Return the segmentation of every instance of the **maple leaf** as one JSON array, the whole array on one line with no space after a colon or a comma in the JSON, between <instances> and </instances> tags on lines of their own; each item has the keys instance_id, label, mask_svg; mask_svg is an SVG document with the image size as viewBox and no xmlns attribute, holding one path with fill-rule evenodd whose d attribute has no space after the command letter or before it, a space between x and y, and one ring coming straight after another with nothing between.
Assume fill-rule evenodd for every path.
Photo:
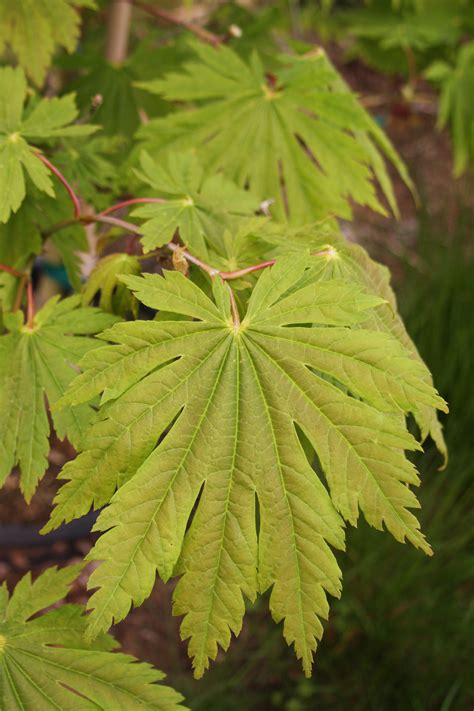
<instances>
[{"instance_id":1,"label":"maple leaf","mask_svg":"<svg viewBox=\"0 0 474 711\"><path fill-rule=\"evenodd\" d=\"M205 173L194 153L186 153L173 153L164 164L155 163L146 153L142 153L140 178L151 186L157 195L166 199L163 203L146 204L134 210L133 216L147 218L142 227L143 236L141 241L145 252L165 244L171 240L178 227L181 240L194 253L204 258L208 257L208 244L218 251L221 233L232 217L249 216L259 209L259 200L221 175L217 174L210 175Z\"/></svg>"},{"instance_id":2,"label":"maple leaf","mask_svg":"<svg viewBox=\"0 0 474 711\"><path fill-rule=\"evenodd\" d=\"M228 47L217 48L194 44L197 60L185 63L182 73L168 73L161 79L138 83L141 87L171 100L199 103L194 108L177 112L151 121L138 132L148 150L160 159L164 150L194 146L209 169L221 169L241 187L249 187L257 195L275 200L273 212L277 219L287 218L300 224L332 213L345 217L351 216L350 200L384 211L377 197L374 181L378 181L391 208L396 212L396 203L384 164L382 153L394 164L407 184L411 186L405 167L389 141L347 87L320 49L298 57L282 56L280 69L268 77L256 52L247 63Z\"/></svg>"},{"instance_id":3,"label":"maple leaf","mask_svg":"<svg viewBox=\"0 0 474 711\"><path fill-rule=\"evenodd\" d=\"M70 53L74 51L79 37L80 17L75 8L83 6L91 8L95 8L95 3L88 0L14 0L0 0L0 53L4 52L5 46L9 46L18 59L19 63L36 85L43 84L47 69L51 63L56 44L62 47Z\"/></svg>"},{"instance_id":4,"label":"maple leaf","mask_svg":"<svg viewBox=\"0 0 474 711\"><path fill-rule=\"evenodd\" d=\"M179 272L123 278L143 304L189 319L119 324L102 335L113 344L86 355L81 364L82 371L61 404L78 404L102 394L102 412L87 434L83 453L66 465L60 477L69 481L58 492L55 509L45 531L110 501L99 517L95 530L105 531L88 557L103 562L91 575L90 588L98 588L90 600L89 635L93 636L123 617L150 594L157 570L163 580L182 574L174 595L174 613L184 616L182 635L189 640L196 676L201 676L220 646L227 650L232 632L241 631L245 596L251 599L271 587L270 606L275 621L284 620L283 632L309 675L314 651L328 613L326 594L340 595L340 570L329 546L344 548L343 518L356 525L360 508L371 525L431 552L410 509L420 506L410 486L420 483L415 469L403 452L421 448L406 428L402 415L421 403L444 408L444 403L424 379L425 367L413 359L393 336L353 326L363 322L382 301L344 280L319 281L309 277L317 257L303 253L279 261L260 276L240 325L232 313L227 285L217 278L213 282L214 300ZM311 466L301 446L296 424L315 449L329 492Z\"/></svg>"},{"instance_id":5,"label":"maple leaf","mask_svg":"<svg viewBox=\"0 0 474 711\"><path fill-rule=\"evenodd\" d=\"M346 241L334 230L327 226L309 226L294 229L289 240L288 231L271 225L260 237L277 248L269 254L286 255L304 249L320 252L320 256L313 266L313 272L310 278L327 279L341 278L350 280L382 298L384 302L371 311L367 321L362 324L365 328L385 332L396 338L418 364L423 361L398 312L396 297L391 287L391 276L388 268L372 260L366 250L359 245ZM413 414L419 427L422 442L430 435L443 458L446 466L448 455L441 424L438 420L436 408L422 401L413 403ZM429 369L425 367L423 377L427 384L433 387L433 380Z\"/></svg>"},{"instance_id":6,"label":"maple leaf","mask_svg":"<svg viewBox=\"0 0 474 711\"><path fill-rule=\"evenodd\" d=\"M180 703L182 697L171 688L155 682L163 680L165 674L130 656L112 651L118 644L109 635L101 635L91 645L84 642L85 619L81 605L67 604L36 615L66 596L70 585L83 567L79 564L60 569L50 567L33 582L29 572L19 581L10 597L5 582L0 588L0 705L4 711L18 711L22 709L60 709L64 711L86 711L94 709L125 709L132 711L143 709L159 711L177 711L184 708Z\"/></svg>"},{"instance_id":7,"label":"maple leaf","mask_svg":"<svg viewBox=\"0 0 474 711\"><path fill-rule=\"evenodd\" d=\"M12 212L16 212L25 198L25 170L35 187L51 196L55 195L48 168L35 156L36 149L29 142L39 142L60 137L86 135L96 130L96 127L85 125L69 125L77 116L74 97L72 94L59 98L42 98L31 110L23 111L27 90L25 76L21 68L2 67L0 71L0 222L7 222Z\"/></svg>"},{"instance_id":8,"label":"maple leaf","mask_svg":"<svg viewBox=\"0 0 474 711\"><path fill-rule=\"evenodd\" d=\"M80 297L76 296L60 301L58 296L47 302L37 314L33 326L24 325L21 312L10 313L3 318L8 333L0 336L0 408L3 414L0 423L0 484L4 481L14 466L18 463L21 471L20 487L26 499L30 500L47 466L49 426L45 403L45 396L51 406L58 400L74 377L75 372L72 366L86 353L102 343L87 336L97 333L117 319L94 308L79 308ZM52 413L53 422L57 435L61 438L67 436L75 447L79 446L94 413L89 404Z\"/></svg>"},{"instance_id":9,"label":"maple leaf","mask_svg":"<svg viewBox=\"0 0 474 711\"><path fill-rule=\"evenodd\" d=\"M474 88L474 40L460 47L454 67L445 62L434 62L428 69L426 73L427 78L441 85L441 93L438 123L439 128L449 126L451 131L454 151L454 175L458 177L465 171L470 164L474 164L474 109L472 103L472 99Z\"/></svg>"}]
</instances>

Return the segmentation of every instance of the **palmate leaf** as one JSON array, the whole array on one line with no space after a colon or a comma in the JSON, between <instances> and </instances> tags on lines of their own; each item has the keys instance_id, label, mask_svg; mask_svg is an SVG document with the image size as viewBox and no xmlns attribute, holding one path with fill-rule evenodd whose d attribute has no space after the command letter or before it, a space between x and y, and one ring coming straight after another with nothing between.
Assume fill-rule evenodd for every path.
<instances>
[{"instance_id":1,"label":"palmate leaf","mask_svg":"<svg viewBox=\"0 0 474 711\"><path fill-rule=\"evenodd\" d=\"M91 645L84 642L85 619L81 606L70 604L45 612L41 616L31 617L65 597L70 586L83 565L75 565L63 569L49 568L32 583L30 572L22 578L10 598L5 582L0 588L0 705L3 711L18 711L37 708L42 710L81 711L124 709L131 710L177 711L184 708L180 703L182 697L172 689L157 682L164 678L163 674L146 663L139 663L131 656L111 652L118 644L109 635L100 635Z\"/></svg>"},{"instance_id":2,"label":"palmate leaf","mask_svg":"<svg viewBox=\"0 0 474 711\"><path fill-rule=\"evenodd\" d=\"M140 176L144 182L151 186L155 195L166 198L163 203L147 204L134 210L133 215L146 219L142 227L143 236L141 240L145 252L165 244L171 240L177 228L184 244L195 254L207 259L208 253L208 243L217 250L223 230L232 217L249 216L259 209L259 201L247 191L240 188L220 174L207 175L193 152L174 153L162 164L155 163L146 153L142 153Z\"/></svg>"},{"instance_id":3,"label":"palmate leaf","mask_svg":"<svg viewBox=\"0 0 474 711\"><path fill-rule=\"evenodd\" d=\"M408 185L409 181L404 165L383 133L358 102L320 49L299 57L280 56L281 69L268 77L257 54L247 63L229 48L195 45L197 60L184 64L184 72L166 74L163 79L140 83L141 87L161 95L166 99L188 102L200 102L193 109L180 111L151 121L138 132L146 148L156 157L169 148L196 147L207 168L222 170L241 187L247 187L263 198L276 200L272 211L278 219L287 218L299 224L333 213L345 217L351 215L350 200L382 210L374 182L378 181L391 208L396 212L396 204L382 155L393 162Z\"/></svg>"},{"instance_id":4,"label":"palmate leaf","mask_svg":"<svg viewBox=\"0 0 474 711\"><path fill-rule=\"evenodd\" d=\"M275 621L284 620L284 637L293 644L307 674L328 610L326 594L340 595L340 571L330 547L344 548L343 518L355 525L360 508L371 525L387 528L398 541L409 541L429 554L430 550L410 509L419 506L410 486L420 483L414 467L403 452L420 448L405 427L402 415L421 403L444 408L444 403L424 380L425 370L391 335L351 327L365 320L382 301L344 280L318 281L307 277L317 258L304 253L281 261L260 276L240 326L231 315L228 286L219 279L214 280L214 301L178 272L124 278L142 303L192 320L139 322L116 325L103 336L114 343L87 355L81 363L82 372L62 402L75 405L103 393L101 416L88 432L83 453L65 467L60 477L69 481L60 490L47 531L88 510L111 502L100 515L95 529L104 532L89 557L104 562L91 574L90 588L98 588L90 600L89 633L91 637L127 615L132 604L141 604L151 591L157 570L163 580L182 574L174 595L174 612L184 616L182 635L189 640L196 676L201 676L219 647L229 646L231 632L239 633L244 613L244 595L251 599L271 587L270 606ZM295 425L305 434L317 454L330 493L306 459Z\"/></svg>"},{"instance_id":5,"label":"palmate leaf","mask_svg":"<svg viewBox=\"0 0 474 711\"><path fill-rule=\"evenodd\" d=\"M448 126L451 132L454 152L454 176L459 176L470 166L474 165L474 109L472 99L474 88L474 40L460 47L455 66L451 66L445 62L436 62L429 67L426 73L427 78L441 85L441 97L438 123L440 127Z\"/></svg>"},{"instance_id":6,"label":"palmate leaf","mask_svg":"<svg viewBox=\"0 0 474 711\"><path fill-rule=\"evenodd\" d=\"M0 421L0 485L17 463L21 472L20 487L26 499L30 499L47 466L49 425L45 402L45 396L51 406L61 397L75 375L73 366L85 353L102 343L89 337L115 322L117 318L91 308L79 308L81 298L77 296L58 302L58 296L52 299L37 313L32 327L23 324L22 312L6 315L5 322L8 332L0 337L0 410L2 414ZM51 414L57 435L61 438L67 436L75 447L79 447L94 413L90 405L83 405Z\"/></svg>"},{"instance_id":7,"label":"palmate leaf","mask_svg":"<svg viewBox=\"0 0 474 711\"><path fill-rule=\"evenodd\" d=\"M86 135L96 130L96 127L85 125L70 125L77 116L77 112L73 95L50 99L42 98L31 111L24 111L27 88L24 72L19 68L2 67L0 71L0 222L7 222L12 212L16 212L25 198L25 172L39 190L53 196L54 191L48 168L38 159L30 142L39 142L60 137Z\"/></svg>"},{"instance_id":8,"label":"palmate leaf","mask_svg":"<svg viewBox=\"0 0 474 711\"><path fill-rule=\"evenodd\" d=\"M391 279L389 270L384 266L374 261L360 245L348 242L331 229L324 229L324 225L296 229L288 239L288 231L283 231L279 228L266 230L264 239L273 244L275 250L273 254L286 255L293 250L296 254L300 249L309 249L313 252L321 252L320 258L315 261L311 278L326 280L337 278L348 279L382 298L384 302L371 311L367 321L362 323L362 327L387 333L396 338L417 362L423 362L415 344L409 335L401 318L398 313L396 297L390 285ZM415 403L412 411L420 429L421 441L430 435L446 463L448 454L440 422L438 420L436 408L421 401ZM424 378L429 385L433 386L433 380L429 370L424 368Z\"/></svg>"},{"instance_id":9,"label":"palmate leaf","mask_svg":"<svg viewBox=\"0 0 474 711\"><path fill-rule=\"evenodd\" d=\"M90 0L14 0L0 0L0 54L9 46L30 78L39 86L43 83L56 46L61 46L69 52L73 52L79 38L80 16L75 8L83 6L93 8L96 4Z\"/></svg>"}]
</instances>

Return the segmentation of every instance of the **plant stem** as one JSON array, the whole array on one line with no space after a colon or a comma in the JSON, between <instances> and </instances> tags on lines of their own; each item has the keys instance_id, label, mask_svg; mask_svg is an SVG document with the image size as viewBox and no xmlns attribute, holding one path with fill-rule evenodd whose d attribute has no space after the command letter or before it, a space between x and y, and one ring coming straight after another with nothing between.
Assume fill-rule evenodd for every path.
<instances>
[{"instance_id":1,"label":"plant stem","mask_svg":"<svg viewBox=\"0 0 474 711\"><path fill-rule=\"evenodd\" d=\"M120 227L126 231L134 234L141 235L142 232L138 226L130 222L128 222L119 218L101 214L95 215L85 215L80 217L80 220L86 224L94 222L97 222L110 225L114 227Z\"/></svg>"},{"instance_id":2,"label":"plant stem","mask_svg":"<svg viewBox=\"0 0 474 711\"><path fill-rule=\"evenodd\" d=\"M183 19L166 10L147 3L140 0L135 0L134 5L163 22L176 25L188 30L205 42L215 47L219 46L222 42L224 38L217 35L193 23Z\"/></svg>"},{"instance_id":3,"label":"plant stem","mask_svg":"<svg viewBox=\"0 0 474 711\"><path fill-rule=\"evenodd\" d=\"M71 218L57 223L51 227L41 233L44 239L49 237L64 228L78 224L78 218Z\"/></svg>"},{"instance_id":4,"label":"plant stem","mask_svg":"<svg viewBox=\"0 0 474 711\"><path fill-rule=\"evenodd\" d=\"M32 281L30 277L27 282L27 326L32 329L35 314L35 310L34 301Z\"/></svg>"},{"instance_id":5,"label":"plant stem","mask_svg":"<svg viewBox=\"0 0 474 711\"><path fill-rule=\"evenodd\" d=\"M105 216L120 209L136 204L160 204L168 202L161 198L149 198L145 197L143 198L134 198L123 201L109 207L104 210L100 213L101 216Z\"/></svg>"},{"instance_id":6,"label":"plant stem","mask_svg":"<svg viewBox=\"0 0 474 711\"><path fill-rule=\"evenodd\" d=\"M108 11L107 34L105 57L108 62L115 65L120 65L124 63L127 58L132 10L132 4L127 0L113 0Z\"/></svg>"},{"instance_id":7,"label":"plant stem","mask_svg":"<svg viewBox=\"0 0 474 711\"><path fill-rule=\"evenodd\" d=\"M15 312L19 310L21 306L24 289L27 282L29 278L27 274L23 274L20 279L17 290L13 307L13 311Z\"/></svg>"},{"instance_id":8,"label":"plant stem","mask_svg":"<svg viewBox=\"0 0 474 711\"><path fill-rule=\"evenodd\" d=\"M219 275L225 280L230 280L239 278L253 272L261 270L274 265L276 260L272 259L264 262L234 271L230 272L219 272Z\"/></svg>"},{"instance_id":9,"label":"plant stem","mask_svg":"<svg viewBox=\"0 0 474 711\"><path fill-rule=\"evenodd\" d=\"M4 271L18 278L22 278L26 275L25 273L7 265L0 263L0 271Z\"/></svg>"},{"instance_id":10,"label":"plant stem","mask_svg":"<svg viewBox=\"0 0 474 711\"><path fill-rule=\"evenodd\" d=\"M74 214L75 218L79 218L81 212L81 208L79 199L72 187L64 176L43 154L38 151L35 152L36 157L44 163L49 169L59 180L63 185L67 191L70 197L74 207Z\"/></svg>"},{"instance_id":11,"label":"plant stem","mask_svg":"<svg viewBox=\"0 0 474 711\"><path fill-rule=\"evenodd\" d=\"M231 284L227 284L229 292L231 308L231 312L234 326L237 328L240 326L240 318L237 304L234 293L230 285Z\"/></svg>"}]
</instances>

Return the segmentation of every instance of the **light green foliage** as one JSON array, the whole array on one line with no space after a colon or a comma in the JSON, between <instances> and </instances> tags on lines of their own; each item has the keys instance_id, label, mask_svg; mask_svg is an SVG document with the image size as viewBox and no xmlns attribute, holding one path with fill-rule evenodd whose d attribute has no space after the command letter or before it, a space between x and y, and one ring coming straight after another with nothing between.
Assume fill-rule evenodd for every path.
<instances>
[{"instance_id":1,"label":"light green foliage","mask_svg":"<svg viewBox=\"0 0 474 711\"><path fill-rule=\"evenodd\" d=\"M9 47L16 56L19 63L31 79L38 85L43 83L56 46L60 46L70 52L75 49L79 36L80 18L76 8L81 7L95 8L94 0L13 0L0 0L0 54Z\"/></svg>"},{"instance_id":2,"label":"light green foliage","mask_svg":"<svg viewBox=\"0 0 474 711\"><path fill-rule=\"evenodd\" d=\"M454 172L457 177L464 172L468 166L474 164L474 105L473 101L474 91L474 40L460 47L454 68L445 62L435 62L428 69L426 73L427 78L441 85L441 94L439 116L439 127L449 126L452 136L454 155Z\"/></svg>"},{"instance_id":3,"label":"light green foliage","mask_svg":"<svg viewBox=\"0 0 474 711\"><path fill-rule=\"evenodd\" d=\"M261 274L240 324L232 314L227 284L215 278L212 299L179 272L124 278L143 304L189 319L119 324L102 335L115 344L93 351L81 361L82 373L72 385L61 404L76 405L102 394L101 416L87 434L83 453L65 467L60 477L68 481L59 492L48 530L87 511L92 506L110 505L101 513L96 528L104 533L88 557L104 562L91 575L90 588L98 588L90 600L89 634L91 638L128 614L131 604L141 604L151 591L156 571L164 580L181 575L174 597L174 613L183 615L182 636L189 639L196 676L201 676L221 645L225 650L242 625L245 599L271 588L270 607L275 621L284 621L283 633L310 675L312 659L328 610L326 594L340 595L340 568L329 547L344 548L343 519L355 525L361 510L370 524L431 553L411 509L419 506L411 487L419 484L418 474L403 452L420 448L405 426L403 416L421 405L446 408L426 379L426 368L391 335L363 327L383 301L345 279L319 279L320 264L328 257L301 251ZM301 444L295 424L314 448L327 488L312 467Z\"/></svg>"},{"instance_id":4,"label":"light green foliage","mask_svg":"<svg viewBox=\"0 0 474 711\"><path fill-rule=\"evenodd\" d=\"M378 181L391 208L396 212L396 205L382 155L393 162L405 180L409 182L402 162L385 136L347 88L321 49L298 57L280 56L280 70L268 77L256 52L247 64L229 48L195 45L197 59L185 64L182 73L169 73L162 78L139 85L170 100L199 103L193 109L180 111L152 121L138 131L146 146L160 161L164 150L195 146L210 169L221 169L240 186L249 187L259 197L276 201L272 212L279 219L287 218L298 224L332 213L346 217L351 215L350 200L384 211L376 193L375 181Z\"/></svg>"},{"instance_id":5,"label":"light green foliage","mask_svg":"<svg viewBox=\"0 0 474 711\"><path fill-rule=\"evenodd\" d=\"M42 99L34 105L32 109L24 110L27 88L25 77L22 70L3 66L0 70L0 222L7 222L12 212L16 212L25 198L25 172L38 189L53 197L54 191L48 168L35 155L35 148L30 144L60 137L85 135L96 129L86 125L70 125L77 115L73 94L60 98Z\"/></svg>"},{"instance_id":6,"label":"light green foliage","mask_svg":"<svg viewBox=\"0 0 474 711\"><path fill-rule=\"evenodd\" d=\"M144 663L138 663L132 656L111 652L118 644L109 635L100 635L91 645L84 642L85 619L81 606L70 603L30 618L65 597L71 584L81 570L81 564L62 569L49 568L32 583L30 572L21 579L10 598L5 582L0 588L0 705L3 711L17 711L29 709L72 711L113 710L124 709L131 710L178 711L182 697L169 687L156 683L164 678L163 674Z\"/></svg>"},{"instance_id":7,"label":"light green foliage","mask_svg":"<svg viewBox=\"0 0 474 711\"><path fill-rule=\"evenodd\" d=\"M104 209L113 202L113 198L118 186L117 160L123 147L123 142L120 137L95 136L91 138L80 138L63 141L59 150L55 152L54 163L61 171L71 184L75 186L82 199L86 204L94 206L97 210Z\"/></svg>"},{"instance_id":8,"label":"light green foliage","mask_svg":"<svg viewBox=\"0 0 474 711\"><path fill-rule=\"evenodd\" d=\"M396 338L405 349L411 353L413 359L421 363L423 362L398 313L395 295L390 285L390 272L386 267L372 260L361 246L346 241L330 228L309 226L295 230L289 240L287 232L278 228L266 231L265 239L274 245L276 254L286 254L304 249L324 252L313 270L318 279L344 278L383 298L384 302L371 311L370 316L363 326L370 329L385 332ZM446 463L447 451L441 427L437 417L436 407L432 407L421 401L413 403L414 407L412 411L420 430L421 442L425 440L428 435L432 438ZM428 369L424 367L424 378L427 384L433 387L433 380Z\"/></svg>"},{"instance_id":9,"label":"light green foliage","mask_svg":"<svg viewBox=\"0 0 474 711\"><path fill-rule=\"evenodd\" d=\"M436 46L453 45L459 39L460 31L459 24L448 6L435 8L431 7L417 11L413 8L409 8L402 12L395 11L391 13L387 2L385 6L363 10L359 9L347 12L341 15L351 35L362 40L376 40L381 50L389 50L400 48L405 50L409 48L421 52Z\"/></svg>"},{"instance_id":10,"label":"light green foliage","mask_svg":"<svg viewBox=\"0 0 474 711\"><path fill-rule=\"evenodd\" d=\"M251 215L259 209L259 200L221 175L217 174L206 174L193 151L185 153L174 153L163 163L154 162L145 152L141 157L141 179L152 187L152 194L166 198L162 204L146 204L134 210L133 215L147 220L142 227L143 234L142 243L145 252L163 245L172 240L174 233L178 228L181 240L195 255L205 259L208 255L208 244L218 251L222 238L222 232L234 217Z\"/></svg>"},{"instance_id":11,"label":"light green foliage","mask_svg":"<svg viewBox=\"0 0 474 711\"><path fill-rule=\"evenodd\" d=\"M7 224L0 223L0 263L7 265L21 271L26 267L33 256L41 252L42 246L41 236L34 219L34 210L30 201L26 200L16 214L12 215ZM5 271L0 271L0 310L7 311L11 310L14 305L18 287L18 279Z\"/></svg>"},{"instance_id":12,"label":"light green foliage","mask_svg":"<svg viewBox=\"0 0 474 711\"><path fill-rule=\"evenodd\" d=\"M88 305L100 291L99 307L104 311L119 314L123 316L132 309L135 300L130 291L118 278L122 275L140 275L140 263L136 257L122 253L114 253L103 258L99 261L91 273L83 292L83 302Z\"/></svg>"},{"instance_id":13,"label":"light green foliage","mask_svg":"<svg viewBox=\"0 0 474 711\"><path fill-rule=\"evenodd\" d=\"M52 298L36 315L32 326L24 325L21 312L16 312L5 317L6 334L0 336L0 424L0 484L4 481L14 466L18 464L21 472L21 489L26 499L30 500L47 466L49 424L46 410L45 397L51 407L61 397L76 373L72 366L87 352L101 343L89 337L115 321L113 317L91 308L79 308L81 298L77 296L58 302L59 297ZM94 412L88 404L51 413L57 435L61 438L67 436L76 448L80 445Z\"/></svg>"}]
</instances>

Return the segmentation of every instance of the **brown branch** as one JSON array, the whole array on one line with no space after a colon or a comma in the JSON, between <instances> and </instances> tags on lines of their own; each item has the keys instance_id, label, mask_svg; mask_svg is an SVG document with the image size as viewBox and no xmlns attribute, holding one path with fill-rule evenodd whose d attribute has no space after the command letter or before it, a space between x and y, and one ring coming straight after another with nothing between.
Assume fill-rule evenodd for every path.
<instances>
[{"instance_id":1,"label":"brown branch","mask_svg":"<svg viewBox=\"0 0 474 711\"><path fill-rule=\"evenodd\" d=\"M133 4L145 12L151 15L160 21L165 23L179 26L191 32L203 41L215 47L219 46L223 42L224 38L213 33L193 23L179 17L168 11L149 4L140 0L134 0Z\"/></svg>"},{"instance_id":2,"label":"brown branch","mask_svg":"<svg viewBox=\"0 0 474 711\"><path fill-rule=\"evenodd\" d=\"M13 311L15 312L19 310L21 306L25 285L27 284L29 277L25 272L20 279L17 290L13 307Z\"/></svg>"},{"instance_id":3,"label":"brown branch","mask_svg":"<svg viewBox=\"0 0 474 711\"><path fill-rule=\"evenodd\" d=\"M234 327L238 328L240 325L240 317L237 304L234 293L229 283L227 285L229 292L231 308L231 311Z\"/></svg>"},{"instance_id":4,"label":"brown branch","mask_svg":"<svg viewBox=\"0 0 474 711\"><path fill-rule=\"evenodd\" d=\"M25 272L20 271L14 268L4 264L0 263L0 271L4 271L18 278L21 278L25 276Z\"/></svg>"},{"instance_id":5,"label":"brown branch","mask_svg":"<svg viewBox=\"0 0 474 711\"><path fill-rule=\"evenodd\" d=\"M127 58L132 10L132 6L129 0L113 0L108 11L106 48L105 53L105 57L108 62L115 65L120 65L124 63Z\"/></svg>"},{"instance_id":6,"label":"brown branch","mask_svg":"<svg viewBox=\"0 0 474 711\"><path fill-rule=\"evenodd\" d=\"M43 154L36 150L35 153L36 157L44 163L49 169L59 180L63 185L67 191L70 197L74 207L74 214L75 218L79 218L81 211L81 207L79 199L74 190L65 177Z\"/></svg>"},{"instance_id":7,"label":"brown branch","mask_svg":"<svg viewBox=\"0 0 474 711\"><path fill-rule=\"evenodd\" d=\"M29 277L27 284L27 326L32 329L33 325L35 313L35 310L32 281Z\"/></svg>"},{"instance_id":8,"label":"brown branch","mask_svg":"<svg viewBox=\"0 0 474 711\"><path fill-rule=\"evenodd\" d=\"M107 208L99 213L101 216L105 216L120 209L136 204L162 204L168 202L161 198L149 198L145 197L143 198L134 198L122 201Z\"/></svg>"}]
</instances>

